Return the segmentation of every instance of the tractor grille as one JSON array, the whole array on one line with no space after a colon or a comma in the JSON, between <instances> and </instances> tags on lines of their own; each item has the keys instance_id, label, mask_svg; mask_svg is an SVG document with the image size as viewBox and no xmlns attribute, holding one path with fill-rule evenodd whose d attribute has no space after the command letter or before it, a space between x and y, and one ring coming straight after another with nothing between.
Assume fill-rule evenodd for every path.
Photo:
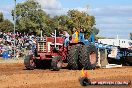
<instances>
[{"instance_id":1,"label":"tractor grille","mask_svg":"<svg viewBox=\"0 0 132 88\"><path fill-rule=\"evenodd\" d=\"M41 52L46 52L46 38L38 38L38 46L37 44L38 48L38 51Z\"/></svg>"}]
</instances>

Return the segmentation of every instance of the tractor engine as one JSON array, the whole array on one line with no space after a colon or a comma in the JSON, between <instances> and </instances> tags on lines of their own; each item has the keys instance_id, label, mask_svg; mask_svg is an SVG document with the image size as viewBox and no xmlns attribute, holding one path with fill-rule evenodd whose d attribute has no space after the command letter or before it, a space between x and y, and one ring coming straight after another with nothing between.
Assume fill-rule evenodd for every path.
<instances>
[{"instance_id":1,"label":"tractor engine","mask_svg":"<svg viewBox=\"0 0 132 88\"><path fill-rule=\"evenodd\" d=\"M56 43L55 40L53 37L45 37L43 38L38 38L37 45L37 52L40 57L41 60L48 59L50 59L54 57L54 56L58 56L60 53L57 52L61 52L60 51L63 46L64 39L61 37L57 37L56 39Z\"/></svg>"}]
</instances>

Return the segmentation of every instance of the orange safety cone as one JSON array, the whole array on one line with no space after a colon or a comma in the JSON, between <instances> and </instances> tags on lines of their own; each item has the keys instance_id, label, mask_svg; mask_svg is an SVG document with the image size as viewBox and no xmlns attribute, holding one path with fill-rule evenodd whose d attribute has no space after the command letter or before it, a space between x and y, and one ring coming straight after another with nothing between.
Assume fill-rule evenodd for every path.
<instances>
[{"instance_id":1,"label":"orange safety cone","mask_svg":"<svg viewBox=\"0 0 132 88\"><path fill-rule=\"evenodd\" d=\"M81 78L80 76L79 81L82 86L86 86L91 84L91 82L89 78L90 78L90 71L86 70L84 70L84 67L81 71Z\"/></svg>"}]
</instances>

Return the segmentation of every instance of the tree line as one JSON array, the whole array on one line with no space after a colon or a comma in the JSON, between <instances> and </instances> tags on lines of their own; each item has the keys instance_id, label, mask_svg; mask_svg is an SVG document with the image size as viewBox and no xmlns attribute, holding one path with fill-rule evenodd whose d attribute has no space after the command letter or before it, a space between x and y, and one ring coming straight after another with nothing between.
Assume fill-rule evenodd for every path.
<instances>
[{"instance_id":1,"label":"tree line","mask_svg":"<svg viewBox=\"0 0 132 88\"><path fill-rule=\"evenodd\" d=\"M66 15L54 16L53 17L51 16L41 9L41 5L37 2L34 0L26 0L26 1L22 3L18 3L16 6L16 30L17 32L26 33L33 33L39 35L40 35L40 31L42 30L45 35L49 36L50 34L50 33L54 32L55 29L60 32L65 31L63 30L68 31L69 35L70 33L71 35L73 28L77 28L78 29L83 28L87 36L93 31L96 35L97 34L100 32L98 31L100 30L93 26L95 26L95 17L93 16L91 16L85 12L83 12L76 10L69 10ZM13 31L13 24L12 22L8 20L4 20L3 15L1 12L0 17L0 29L4 32L9 32ZM12 10L11 14L14 20L14 10Z\"/></svg>"}]
</instances>

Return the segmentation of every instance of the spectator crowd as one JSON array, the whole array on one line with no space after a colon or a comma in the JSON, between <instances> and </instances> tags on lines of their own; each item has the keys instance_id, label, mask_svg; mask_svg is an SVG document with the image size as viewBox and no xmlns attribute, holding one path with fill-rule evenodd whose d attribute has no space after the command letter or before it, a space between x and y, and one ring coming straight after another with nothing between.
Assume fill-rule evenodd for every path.
<instances>
[{"instance_id":1,"label":"spectator crowd","mask_svg":"<svg viewBox=\"0 0 132 88\"><path fill-rule=\"evenodd\" d=\"M10 32L6 33L0 32L0 57L1 57L6 58L13 58L15 54L16 59L17 58L24 56L24 54L27 48L28 50L29 46L31 48L36 48L36 43L35 45L37 37L38 36L36 36L32 34L25 34L19 33L17 32L14 36L14 34ZM5 57L5 53L7 56Z\"/></svg>"}]
</instances>

